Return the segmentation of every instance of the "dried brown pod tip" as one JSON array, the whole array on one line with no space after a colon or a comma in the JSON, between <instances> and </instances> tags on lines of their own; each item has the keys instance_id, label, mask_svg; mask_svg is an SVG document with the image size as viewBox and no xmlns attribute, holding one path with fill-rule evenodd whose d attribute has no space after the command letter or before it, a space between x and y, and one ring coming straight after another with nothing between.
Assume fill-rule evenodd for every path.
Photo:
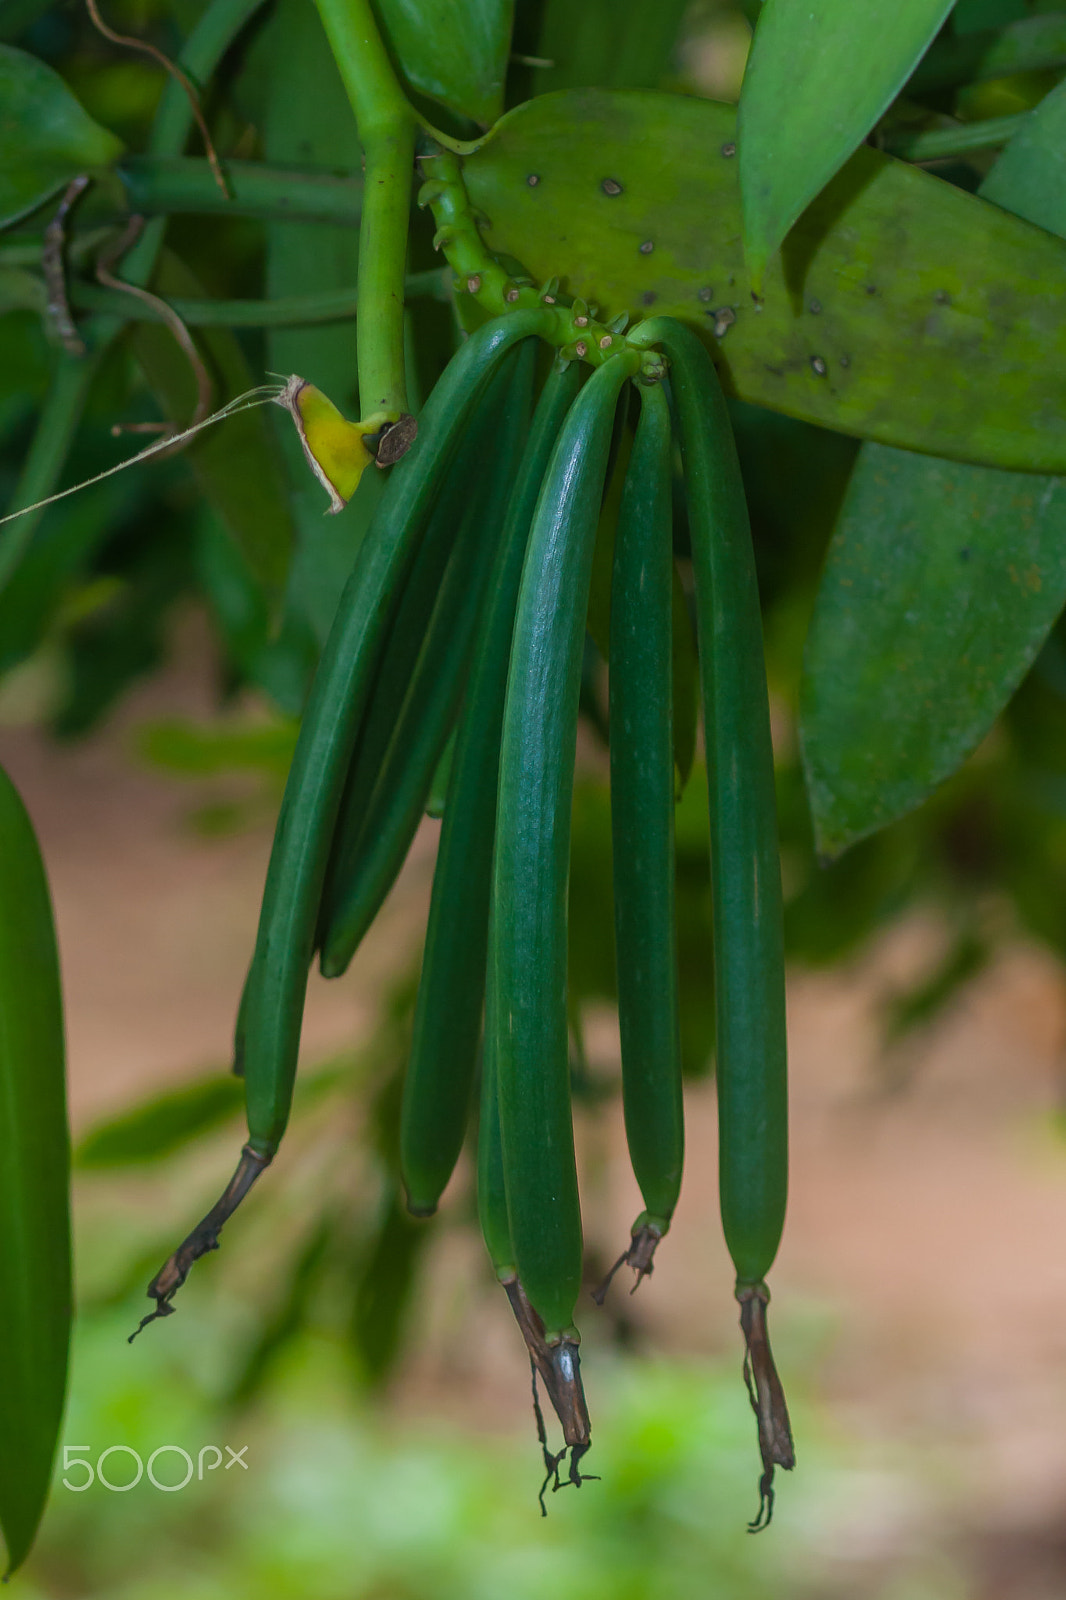
<instances>
[{"instance_id":1,"label":"dried brown pod tip","mask_svg":"<svg viewBox=\"0 0 1066 1600\"><path fill-rule=\"evenodd\" d=\"M749 1525L749 1532L759 1532L772 1521L774 1502L773 1478L776 1466L791 1471L795 1464L794 1446L785 1395L773 1359L767 1328L767 1310L770 1294L765 1284L737 1284L736 1296L741 1308L740 1320L746 1347L743 1373L753 1411L757 1417L759 1446L763 1469L759 1484L760 1502L757 1516Z\"/></svg>"}]
</instances>

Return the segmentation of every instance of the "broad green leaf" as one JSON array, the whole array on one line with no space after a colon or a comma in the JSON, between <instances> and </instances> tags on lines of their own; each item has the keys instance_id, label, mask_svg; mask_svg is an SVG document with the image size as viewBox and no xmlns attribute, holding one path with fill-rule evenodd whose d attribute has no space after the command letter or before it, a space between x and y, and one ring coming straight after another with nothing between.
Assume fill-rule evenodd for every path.
<instances>
[{"instance_id":1,"label":"broad green leaf","mask_svg":"<svg viewBox=\"0 0 1066 1600\"><path fill-rule=\"evenodd\" d=\"M243 1084L230 1073L216 1072L200 1080L159 1094L91 1129L74 1151L77 1167L92 1169L123 1167L155 1161L174 1152L204 1134L238 1116L244 1102Z\"/></svg>"},{"instance_id":2,"label":"broad green leaf","mask_svg":"<svg viewBox=\"0 0 1066 1600\"><path fill-rule=\"evenodd\" d=\"M35 56L0 43L0 227L10 224L62 189L76 174L106 167L122 153L122 144L115 136L91 119L58 75Z\"/></svg>"},{"instance_id":3,"label":"broad green leaf","mask_svg":"<svg viewBox=\"0 0 1066 1600\"><path fill-rule=\"evenodd\" d=\"M58 962L48 886L32 825L10 779L0 770L0 1149L0 1374L0 1520L7 1552L7 1574L22 1564L33 1542L48 1492L65 1393L71 1309L69 1194L69 1143L66 1118L63 1024Z\"/></svg>"},{"instance_id":4,"label":"broad green leaf","mask_svg":"<svg viewBox=\"0 0 1066 1600\"><path fill-rule=\"evenodd\" d=\"M484 233L489 247L522 263L540 282L558 275L568 291L598 304L603 316L672 314L701 331L729 394L841 431L903 447L1020 470L1066 471L1066 243L934 177L863 146L804 215L768 268L765 306L754 306L741 254L733 109L692 98L643 92L572 91L542 97L508 114L463 166L472 201L491 220Z\"/></svg>"},{"instance_id":5,"label":"broad green leaf","mask_svg":"<svg viewBox=\"0 0 1066 1600\"><path fill-rule=\"evenodd\" d=\"M488 126L502 114L504 84L512 31L514 0L379 0L375 8L390 49L410 87L453 111Z\"/></svg>"},{"instance_id":6,"label":"broad green leaf","mask_svg":"<svg viewBox=\"0 0 1066 1600\"><path fill-rule=\"evenodd\" d=\"M829 856L913 808L973 750L1023 675L1066 600L1066 485L1060 480L981 469L866 445L854 476L832 544L808 641L803 700L803 749L819 850Z\"/></svg>"},{"instance_id":7,"label":"broad green leaf","mask_svg":"<svg viewBox=\"0 0 1066 1600\"><path fill-rule=\"evenodd\" d=\"M761 292L767 263L803 211L853 153L902 88L953 6L948 0L819 0L765 0L756 28L742 88L738 117L738 145L745 254L754 287Z\"/></svg>"},{"instance_id":8,"label":"broad green leaf","mask_svg":"<svg viewBox=\"0 0 1066 1600\"><path fill-rule=\"evenodd\" d=\"M828 556L807 645L802 703L804 761L819 850L831 856L915 807L974 750L1021 680L1066 601L1066 481L935 460L867 444L860 453ZM986 179L982 192L1056 231L1066 232L1062 152L1066 135L1066 90L1060 88L1041 105Z\"/></svg>"}]
</instances>

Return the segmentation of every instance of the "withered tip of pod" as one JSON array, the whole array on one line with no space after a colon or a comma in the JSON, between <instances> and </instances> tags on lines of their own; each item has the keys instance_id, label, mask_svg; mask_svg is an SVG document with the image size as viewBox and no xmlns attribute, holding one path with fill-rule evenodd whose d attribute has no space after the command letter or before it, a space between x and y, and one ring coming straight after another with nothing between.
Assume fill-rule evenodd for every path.
<instances>
[{"instance_id":1,"label":"withered tip of pod","mask_svg":"<svg viewBox=\"0 0 1066 1600\"><path fill-rule=\"evenodd\" d=\"M653 1224L644 1224L634 1231L630 1244L614 1263L601 1283L591 1294L597 1305L603 1305L612 1280L623 1264L632 1268L636 1273L636 1278L630 1290L633 1295L645 1277L652 1275L655 1250L663 1235L663 1230Z\"/></svg>"},{"instance_id":2,"label":"withered tip of pod","mask_svg":"<svg viewBox=\"0 0 1066 1600\"><path fill-rule=\"evenodd\" d=\"M774 1505L773 1477L776 1466L791 1471L795 1464L794 1444L785 1396L773 1359L767 1328L767 1308L770 1296L765 1283L738 1283L735 1293L741 1308L741 1325L746 1345L743 1375L758 1426L758 1438L763 1470L759 1485L760 1501L756 1518L748 1524L749 1532L759 1532L771 1523Z\"/></svg>"},{"instance_id":3,"label":"withered tip of pod","mask_svg":"<svg viewBox=\"0 0 1066 1600\"><path fill-rule=\"evenodd\" d=\"M546 1339L543 1322L529 1300L519 1280L515 1276L502 1282L526 1344L535 1373L540 1377L562 1428L566 1446L587 1449L591 1438L590 1422L580 1374L579 1346L576 1339L566 1337L549 1344Z\"/></svg>"},{"instance_id":4,"label":"withered tip of pod","mask_svg":"<svg viewBox=\"0 0 1066 1600\"><path fill-rule=\"evenodd\" d=\"M193 1264L206 1253L219 1248L219 1234L222 1227L241 1203L260 1174L270 1162L271 1156L260 1154L245 1144L234 1175L217 1202L168 1259L148 1286L146 1293L157 1302L154 1310L145 1316L127 1340L130 1344L151 1321L174 1314L173 1296L184 1283Z\"/></svg>"}]
</instances>

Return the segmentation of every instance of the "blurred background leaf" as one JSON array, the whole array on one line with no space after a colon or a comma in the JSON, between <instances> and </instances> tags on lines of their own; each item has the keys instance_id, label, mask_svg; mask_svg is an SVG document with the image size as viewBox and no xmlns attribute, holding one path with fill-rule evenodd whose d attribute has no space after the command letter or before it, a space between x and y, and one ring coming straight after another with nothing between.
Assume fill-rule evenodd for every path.
<instances>
[{"instance_id":1,"label":"blurred background leaf","mask_svg":"<svg viewBox=\"0 0 1066 1600\"><path fill-rule=\"evenodd\" d=\"M975 749L1028 669L1066 601L1066 484L1063 480L938 460L865 442L860 450L826 563L807 645L802 726L805 766L820 851L831 856L917 805ZM1052 231L1066 224L1061 182L1066 95L1058 89L1031 116L1017 153L1010 146L982 184L981 192Z\"/></svg>"},{"instance_id":2,"label":"blurred background leaf","mask_svg":"<svg viewBox=\"0 0 1066 1600\"><path fill-rule=\"evenodd\" d=\"M0 43L0 227L10 224L59 192L75 175L107 166L121 154L122 142L90 117L54 71L34 56Z\"/></svg>"}]
</instances>

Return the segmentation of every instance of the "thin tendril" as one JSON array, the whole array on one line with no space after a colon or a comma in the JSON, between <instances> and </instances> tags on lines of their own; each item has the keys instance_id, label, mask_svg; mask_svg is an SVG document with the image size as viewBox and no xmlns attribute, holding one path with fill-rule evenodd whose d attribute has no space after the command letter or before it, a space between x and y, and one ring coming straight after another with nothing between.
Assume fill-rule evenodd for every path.
<instances>
[{"instance_id":1,"label":"thin tendril","mask_svg":"<svg viewBox=\"0 0 1066 1600\"><path fill-rule=\"evenodd\" d=\"M127 282L113 275L110 269L133 244L143 228L143 217L133 216L116 245L99 256L96 265L96 278L103 286L131 295L155 309L170 329L192 367L197 389L197 401L190 423L193 428L210 414L214 393L211 378L186 325L176 311L164 300L144 288ZM176 433L169 442L176 443Z\"/></svg>"},{"instance_id":2,"label":"thin tendril","mask_svg":"<svg viewBox=\"0 0 1066 1600\"><path fill-rule=\"evenodd\" d=\"M233 198L222 170L217 153L201 109L196 89L181 68L156 47L147 41L115 32L102 19L95 0L85 0L88 13L93 24L106 39L121 46L142 52L157 61L178 84L186 95L204 143L206 155L218 186L227 199Z\"/></svg>"},{"instance_id":3,"label":"thin tendril","mask_svg":"<svg viewBox=\"0 0 1066 1600\"><path fill-rule=\"evenodd\" d=\"M67 293L64 257L66 241L66 222L71 208L90 183L89 175L81 174L73 179L67 187L53 218L45 230L41 264L47 290L46 312L65 349L72 355L85 356L86 348L74 322Z\"/></svg>"},{"instance_id":4,"label":"thin tendril","mask_svg":"<svg viewBox=\"0 0 1066 1600\"><path fill-rule=\"evenodd\" d=\"M80 483L0 518L1 525L74 494L140 462L159 455L223 419L258 406L278 401L282 392L281 386L274 384L263 384L237 397L212 415L172 437L168 437L148 446L133 456Z\"/></svg>"}]
</instances>

